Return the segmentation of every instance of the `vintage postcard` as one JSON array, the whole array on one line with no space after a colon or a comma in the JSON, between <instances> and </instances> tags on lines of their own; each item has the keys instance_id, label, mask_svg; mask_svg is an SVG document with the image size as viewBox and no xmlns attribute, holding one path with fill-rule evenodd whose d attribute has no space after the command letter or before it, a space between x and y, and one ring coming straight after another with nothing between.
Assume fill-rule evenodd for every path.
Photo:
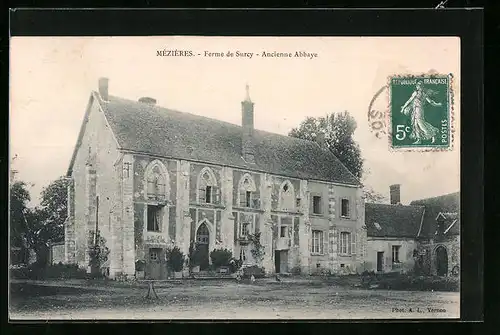
<instances>
[{"instance_id":1,"label":"vintage postcard","mask_svg":"<svg viewBox=\"0 0 500 335\"><path fill-rule=\"evenodd\" d=\"M10 113L10 276L9 311L11 320L168 319L245 320L258 319L456 319L460 318L460 39L455 37L168 37L15 37L11 38Z\"/></svg>"}]
</instances>

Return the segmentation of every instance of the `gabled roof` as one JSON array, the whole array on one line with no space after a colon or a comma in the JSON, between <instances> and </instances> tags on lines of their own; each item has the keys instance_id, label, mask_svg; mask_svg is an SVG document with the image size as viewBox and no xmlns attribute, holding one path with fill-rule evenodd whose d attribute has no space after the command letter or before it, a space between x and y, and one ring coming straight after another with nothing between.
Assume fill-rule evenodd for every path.
<instances>
[{"instance_id":1,"label":"gabled roof","mask_svg":"<svg viewBox=\"0 0 500 335\"><path fill-rule=\"evenodd\" d=\"M120 149L138 153L190 160L229 166L305 179L310 179L359 186L360 182L331 152L324 150L314 142L258 130L254 130L255 164L246 163L242 157L242 127L229 123L213 119L163 108L155 105L109 96L109 101L103 101L97 92L91 94L100 105L108 122ZM77 150L85 129L83 124L68 173L71 172Z\"/></svg>"},{"instance_id":2,"label":"gabled roof","mask_svg":"<svg viewBox=\"0 0 500 335\"><path fill-rule=\"evenodd\" d=\"M365 203L365 221L367 229L367 237L385 237L416 238L421 224L424 213L424 207L420 206L392 205L384 204ZM380 226L380 229L376 226Z\"/></svg>"},{"instance_id":3,"label":"gabled roof","mask_svg":"<svg viewBox=\"0 0 500 335\"><path fill-rule=\"evenodd\" d=\"M434 236L436 232L437 224L436 220L440 214L444 216L448 222L445 227L445 232L456 218L457 220L449 230L447 234L459 234L460 228L460 221L459 217L460 207L460 192L448 194L436 197L418 200L411 202L410 205L414 205L425 206L426 210L422 224L421 232L419 237L429 238Z\"/></svg>"}]
</instances>

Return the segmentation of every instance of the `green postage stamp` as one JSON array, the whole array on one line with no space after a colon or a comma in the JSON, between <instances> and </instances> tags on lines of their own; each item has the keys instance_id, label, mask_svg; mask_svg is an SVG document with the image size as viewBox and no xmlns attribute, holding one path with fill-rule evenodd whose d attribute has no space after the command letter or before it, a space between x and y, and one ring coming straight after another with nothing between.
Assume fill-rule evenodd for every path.
<instances>
[{"instance_id":1,"label":"green postage stamp","mask_svg":"<svg viewBox=\"0 0 500 335\"><path fill-rule=\"evenodd\" d=\"M419 76L407 75L397 75L389 78L390 111L389 116L390 129L389 136L390 146L394 149L441 150L451 150L453 138L452 125L453 99L451 89L452 75L423 75Z\"/></svg>"}]
</instances>

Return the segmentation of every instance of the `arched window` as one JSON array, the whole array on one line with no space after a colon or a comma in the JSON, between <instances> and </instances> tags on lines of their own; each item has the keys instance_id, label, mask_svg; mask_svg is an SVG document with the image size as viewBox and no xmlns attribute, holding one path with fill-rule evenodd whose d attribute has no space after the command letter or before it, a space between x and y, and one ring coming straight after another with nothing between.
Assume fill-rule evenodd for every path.
<instances>
[{"instance_id":1,"label":"arched window","mask_svg":"<svg viewBox=\"0 0 500 335\"><path fill-rule=\"evenodd\" d=\"M288 181L283 182L280 188L279 195L279 204L280 210L285 211L293 211L295 208L296 203L295 196L293 185L287 180Z\"/></svg>"},{"instance_id":2,"label":"arched window","mask_svg":"<svg viewBox=\"0 0 500 335\"><path fill-rule=\"evenodd\" d=\"M258 199L255 199L254 194L256 192L256 188L255 183L251 175L245 173L240 180L238 190L238 203L240 207L254 208L258 208Z\"/></svg>"},{"instance_id":3,"label":"arched window","mask_svg":"<svg viewBox=\"0 0 500 335\"><path fill-rule=\"evenodd\" d=\"M215 204L220 202L220 194L215 176L213 172L210 168L204 167L200 173L198 179L198 194L197 198L199 203Z\"/></svg>"},{"instance_id":4,"label":"arched window","mask_svg":"<svg viewBox=\"0 0 500 335\"><path fill-rule=\"evenodd\" d=\"M168 176L167 171L165 167L160 161L155 161L150 164L146 170L147 188L147 199L152 200L165 201L168 197L168 190L169 192L168 183Z\"/></svg>"}]
</instances>

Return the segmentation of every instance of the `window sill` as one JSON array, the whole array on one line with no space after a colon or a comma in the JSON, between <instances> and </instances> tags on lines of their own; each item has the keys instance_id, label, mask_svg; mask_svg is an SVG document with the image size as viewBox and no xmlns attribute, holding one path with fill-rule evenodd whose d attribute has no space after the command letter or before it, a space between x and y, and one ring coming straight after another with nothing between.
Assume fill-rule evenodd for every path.
<instances>
[{"instance_id":1,"label":"window sill","mask_svg":"<svg viewBox=\"0 0 500 335\"><path fill-rule=\"evenodd\" d=\"M276 210L271 210L272 213L282 214L295 215L302 215L303 213L299 211L295 210L290 211L278 209L277 210L275 209Z\"/></svg>"},{"instance_id":2,"label":"window sill","mask_svg":"<svg viewBox=\"0 0 500 335\"><path fill-rule=\"evenodd\" d=\"M321 213L311 213L310 216L315 217L324 217L325 215Z\"/></svg>"},{"instance_id":3,"label":"window sill","mask_svg":"<svg viewBox=\"0 0 500 335\"><path fill-rule=\"evenodd\" d=\"M217 208L224 209L227 207L225 206L220 204L208 203L190 203L189 206L193 207L210 208Z\"/></svg>"},{"instance_id":4,"label":"window sill","mask_svg":"<svg viewBox=\"0 0 500 335\"><path fill-rule=\"evenodd\" d=\"M339 253L339 256L344 257L351 257L354 255L350 254L343 254Z\"/></svg>"},{"instance_id":5,"label":"window sill","mask_svg":"<svg viewBox=\"0 0 500 335\"><path fill-rule=\"evenodd\" d=\"M264 210L260 208L244 207L233 206L233 209L236 210L242 211L257 212L263 213L264 211Z\"/></svg>"},{"instance_id":6,"label":"window sill","mask_svg":"<svg viewBox=\"0 0 500 335\"><path fill-rule=\"evenodd\" d=\"M315 253L311 252L311 256L324 256L327 254L323 253Z\"/></svg>"}]
</instances>

